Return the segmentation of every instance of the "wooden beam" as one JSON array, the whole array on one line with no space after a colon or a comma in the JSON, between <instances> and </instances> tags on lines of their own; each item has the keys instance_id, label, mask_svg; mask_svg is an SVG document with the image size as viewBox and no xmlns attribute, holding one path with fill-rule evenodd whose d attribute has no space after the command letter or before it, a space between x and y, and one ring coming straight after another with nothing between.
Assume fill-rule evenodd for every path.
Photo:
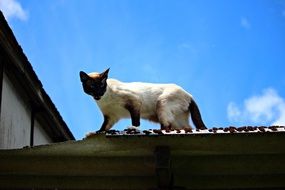
<instances>
[{"instance_id":1,"label":"wooden beam","mask_svg":"<svg viewBox=\"0 0 285 190\"><path fill-rule=\"evenodd\" d=\"M155 166L157 181L158 189L172 189L173 187L173 175L171 169L171 161L170 148L167 146L159 146L155 148L154 156L155 154Z\"/></svg>"},{"instance_id":2,"label":"wooden beam","mask_svg":"<svg viewBox=\"0 0 285 190\"><path fill-rule=\"evenodd\" d=\"M34 175L0 175L0 188L3 189L62 189L60 190L67 189L77 189L90 190L88 189L97 190L108 189L117 190L152 189L155 184L154 177L150 176L144 177L146 176L117 176L113 177L105 176L64 176L46 175L48 176L36 174Z\"/></svg>"},{"instance_id":3,"label":"wooden beam","mask_svg":"<svg viewBox=\"0 0 285 190\"><path fill-rule=\"evenodd\" d=\"M155 166L153 157L135 157L131 156L127 157L126 156L122 157L113 157L79 156L11 156L0 156L0 175L10 175L17 174L22 176L36 174L50 176L107 176L111 177L120 176L146 176L155 177Z\"/></svg>"}]
</instances>

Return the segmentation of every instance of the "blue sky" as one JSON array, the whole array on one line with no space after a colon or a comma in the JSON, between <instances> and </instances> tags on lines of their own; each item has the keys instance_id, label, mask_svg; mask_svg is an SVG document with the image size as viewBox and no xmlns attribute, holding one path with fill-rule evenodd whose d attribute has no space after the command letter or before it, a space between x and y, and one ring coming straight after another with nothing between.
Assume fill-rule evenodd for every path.
<instances>
[{"instance_id":1,"label":"blue sky","mask_svg":"<svg viewBox=\"0 0 285 190\"><path fill-rule=\"evenodd\" d=\"M86 133L100 129L103 118L94 100L83 93L78 73L81 69L87 72L102 71L110 66L110 77L127 82L136 81L162 83L175 83L183 87L193 95L199 105L204 121L208 127L224 127L230 125L270 125L274 124L285 125L285 79L284 75L285 55L285 0L279 0L223 0L196 0L86 0L82 1L74 0L25 0L0 0L0 8L4 13L11 28L47 92L53 101L76 138L81 139ZM130 124L130 120L125 120L115 125L114 129L123 129ZM143 121L141 128L158 128L159 125Z\"/></svg>"}]
</instances>

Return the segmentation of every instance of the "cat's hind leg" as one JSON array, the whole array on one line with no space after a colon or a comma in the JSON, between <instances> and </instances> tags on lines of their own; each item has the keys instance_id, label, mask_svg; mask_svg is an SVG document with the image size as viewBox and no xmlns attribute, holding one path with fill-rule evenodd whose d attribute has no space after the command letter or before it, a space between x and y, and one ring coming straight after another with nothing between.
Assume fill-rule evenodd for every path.
<instances>
[{"instance_id":1,"label":"cat's hind leg","mask_svg":"<svg viewBox=\"0 0 285 190\"><path fill-rule=\"evenodd\" d=\"M174 128L177 129L190 129L192 128L190 124L189 123L189 113L187 112L182 113L184 112L179 113L178 111L178 114L175 115L175 119Z\"/></svg>"},{"instance_id":2,"label":"cat's hind leg","mask_svg":"<svg viewBox=\"0 0 285 190\"><path fill-rule=\"evenodd\" d=\"M161 129L169 129L173 128L173 125L175 121L175 118L172 111L170 106L168 106L168 104L167 100L163 99L164 100L159 100L157 103L156 112L157 110L157 115L159 122L161 126Z\"/></svg>"}]
</instances>

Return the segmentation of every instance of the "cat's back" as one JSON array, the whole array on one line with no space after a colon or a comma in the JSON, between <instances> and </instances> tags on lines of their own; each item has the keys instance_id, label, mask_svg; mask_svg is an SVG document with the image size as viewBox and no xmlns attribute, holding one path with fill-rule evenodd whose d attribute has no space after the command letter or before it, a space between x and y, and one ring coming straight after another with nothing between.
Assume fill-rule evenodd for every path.
<instances>
[{"instance_id":1,"label":"cat's back","mask_svg":"<svg viewBox=\"0 0 285 190\"><path fill-rule=\"evenodd\" d=\"M178 85L171 83L156 83L136 82L122 82L118 80L114 79L108 79L108 85L116 91L126 91L135 94L137 94L149 96L158 96L162 94L163 93L167 94L168 93L183 93L188 94L183 88Z\"/></svg>"}]
</instances>

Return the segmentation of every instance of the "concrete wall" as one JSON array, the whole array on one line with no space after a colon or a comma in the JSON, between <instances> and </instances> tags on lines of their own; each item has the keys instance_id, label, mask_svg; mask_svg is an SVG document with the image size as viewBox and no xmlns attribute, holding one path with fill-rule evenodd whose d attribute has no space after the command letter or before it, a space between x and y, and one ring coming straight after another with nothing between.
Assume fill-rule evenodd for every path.
<instances>
[{"instance_id":1,"label":"concrete wall","mask_svg":"<svg viewBox=\"0 0 285 190\"><path fill-rule=\"evenodd\" d=\"M6 149L21 148L25 146L30 146L31 120L31 108L28 103L24 101L19 92L15 86L7 76L4 71L3 80L2 93L2 97L0 123L0 149ZM52 141L43 129L41 124L35 119L34 126L34 145L37 145L51 143Z\"/></svg>"}]
</instances>

